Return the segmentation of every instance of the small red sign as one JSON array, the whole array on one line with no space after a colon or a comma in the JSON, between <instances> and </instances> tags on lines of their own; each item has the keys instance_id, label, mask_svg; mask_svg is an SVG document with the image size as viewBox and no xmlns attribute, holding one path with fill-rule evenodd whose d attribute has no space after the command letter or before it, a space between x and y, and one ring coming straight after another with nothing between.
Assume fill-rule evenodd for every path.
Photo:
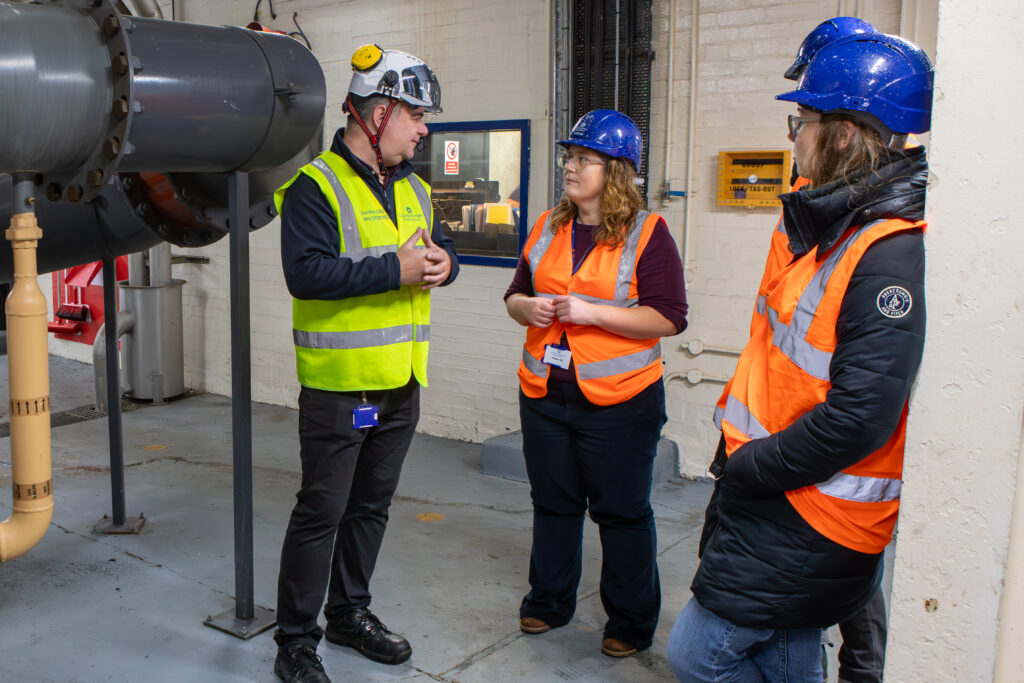
<instances>
[{"instance_id":1,"label":"small red sign","mask_svg":"<svg viewBox=\"0 0 1024 683\"><path fill-rule=\"evenodd\" d=\"M459 175L459 141L445 141L444 152L444 175Z\"/></svg>"}]
</instances>

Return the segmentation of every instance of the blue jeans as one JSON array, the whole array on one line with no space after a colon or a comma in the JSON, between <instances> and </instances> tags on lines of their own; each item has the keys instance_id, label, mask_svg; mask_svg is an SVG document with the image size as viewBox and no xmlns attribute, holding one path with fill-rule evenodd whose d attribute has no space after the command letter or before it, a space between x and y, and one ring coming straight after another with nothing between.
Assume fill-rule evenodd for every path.
<instances>
[{"instance_id":1,"label":"blue jeans","mask_svg":"<svg viewBox=\"0 0 1024 683\"><path fill-rule=\"evenodd\" d=\"M741 627L719 617L702 607L695 599L691 599L679 616L670 635L668 645L668 660L677 678L684 683L821 683L823 676L821 664L821 628L780 630Z\"/></svg>"}]
</instances>

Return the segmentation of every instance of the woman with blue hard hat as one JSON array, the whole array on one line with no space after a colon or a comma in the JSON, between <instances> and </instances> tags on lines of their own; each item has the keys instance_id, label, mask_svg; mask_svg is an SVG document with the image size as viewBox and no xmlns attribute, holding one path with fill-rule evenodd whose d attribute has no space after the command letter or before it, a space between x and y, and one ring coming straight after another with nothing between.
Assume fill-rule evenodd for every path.
<instances>
[{"instance_id":1,"label":"woman with blue hard hat","mask_svg":"<svg viewBox=\"0 0 1024 683\"><path fill-rule=\"evenodd\" d=\"M796 90L776 97L798 105L788 122L798 168L811 184L780 197L792 257L758 297L750 338L714 412L722 437L709 473L716 481L699 547L701 561L692 584L693 598L678 617L669 639L668 660L680 681L779 681L817 683L821 682L820 630L857 613L878 592L884 547L891 541L898 513L909 392L921 360L925 330L923 218L927 164L923 147L903 149L907 135L929 131L933 74L929 60L915 44L884 34L862 34L837 40L821 48L808 64Z\"/></svg>"},{"instance_id":2,"label":"woman with blue hard hat","mask_svg":"<svg viewBox=\"0 0 1024 683\"><path fill-rule=\"evenodd\" d=\"M523 445L534 510L528 593L520 607L520 628L527 634L539 634L568 623L574 614L582 566L582 531L586 511L599 527L603 554L599 595L608 616L601 651L612 657L626 657L650 646L660 613L660 587L656 558L657 544L650 498L653 464L666 415L659 338L680 333L686 325L686 304L680 255L663 219L646 211L636 182L644 143L632 119L614 110L595 110L583 116L563 141L559 161L565 173L565 195L555 208L542 214L531 231L505 299L509 315L527 329L519 375Z\"/></svg>"}]
</instances>

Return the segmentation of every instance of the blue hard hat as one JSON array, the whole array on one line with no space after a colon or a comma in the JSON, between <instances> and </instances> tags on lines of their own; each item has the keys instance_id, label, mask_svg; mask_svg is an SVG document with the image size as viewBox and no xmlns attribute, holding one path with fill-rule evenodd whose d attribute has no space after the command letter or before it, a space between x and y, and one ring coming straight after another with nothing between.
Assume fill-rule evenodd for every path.
<instances>
[{"instance_id":1,"label":"blue hard hat","mask_svg":"<svg viewBox=\"0 0 1024 683\"><path fill-rule=\"evenodd\" d=\"M853 17L840 16L829 19L821 23L806 36L799 49L795 60L783 76L787 79L797 81L809 63L823 47L837 40L856 34L873 34L878 32L873 25L860 19Z\"/></svg>"},{"instance_id":2,"label":"blue hard hat","mask_svg":"<svg viewBox=\"0 0 1024 683\"><path fill-rule=\"evenodd\" d=\"M776 96L780 100L794 102L806 108L822 113L842 113L861 120L879 132L884 142L888 143L892 134L924 133L930 129L934 71L926 54L916 45L902 38L883 34L849 36L822 48L806 69L796 90Z\"/></svg>"},{"instance_id":3,"label":"blue hard hat","mask_svg":"<svg viewBox=\"0 0 1024 683\"><path fill-rule=\"evenodd\" d=\"M640 169L643 141L638 128L631 118L615 110L605 109L598 109L589 112L580 118L573 127L567 139L556 141L561 146L578 146L594 150L612 157L624 158L632 162L638 173Z\"/></svg>"}]
</instances>

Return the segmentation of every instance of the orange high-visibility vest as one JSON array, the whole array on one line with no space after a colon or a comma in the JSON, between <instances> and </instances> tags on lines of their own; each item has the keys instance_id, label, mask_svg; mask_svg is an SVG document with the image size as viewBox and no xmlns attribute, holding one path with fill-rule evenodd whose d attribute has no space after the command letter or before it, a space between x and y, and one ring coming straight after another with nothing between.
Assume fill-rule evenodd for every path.
<instances>
[{"instance_id":1,"label":"orange high-visibility vest","mask_svg":"<svg viewBox=\"0 0 1024 683\"><path fill-rule=\"evenodd\" d=\"M723 432L728 457L746 442L782 431L824 400L831 385L829 378L830 362L837 343L835 326L851 276L864 253L875 241L900 231L925 228L927 224L896 219L875 222L850 229L842 240L819 261L816 247L783 268L768 284L763 298L759 296L751 336L738 361L737 368L716 406L715 423ZM863 553L881 553L890 541L898 513L907 413L905 403L898 426L884 446L826 481L784 493L791 504L811 527L838 544Z\"/></svg>"},{"instance_id":2,"label":"orange high-visibility vest","mask_svg":"<svg viewBox=\"0 0 1024 683\"><path fill-rule=\"evenodd\" d=\"M523 393L530 398L545 397L550 366L542 362L546 345L558 343L564 331L571 351L578 383L587 400L597 405L614 405L632 398L662 376L661 353L659 338L640 340L629 339L595 326L556 322L546 328L528 327L518 375ZM572 234L567 224L553 234L550 229L550 210L540 216L524 246L524 253L530 266L535 296L548 297L571 294L591 303L627 307L639 306L636 277L636 266L660 218L645 211L638 212L635 225L618 247L596 244L574 275L572 271Z\"/></svg>"},{"instance_id":3,"label":"orange high-visibility vest","mask_svg":"<svg viewBox=\"0 0 1024 683\"><path fill-rule=\"evenodd\" d=\"M759 300L764 294L768 284L774 279L775 275L785 267L794 257L789 245L789 239L785 229L783 218L781 214L772 235L769 252L758 293ZM810 181L800 175L791 187L791 192L797 191L808 185ZM751 324L756 320L756 312Z\"/></svg>"}]
</instances>

